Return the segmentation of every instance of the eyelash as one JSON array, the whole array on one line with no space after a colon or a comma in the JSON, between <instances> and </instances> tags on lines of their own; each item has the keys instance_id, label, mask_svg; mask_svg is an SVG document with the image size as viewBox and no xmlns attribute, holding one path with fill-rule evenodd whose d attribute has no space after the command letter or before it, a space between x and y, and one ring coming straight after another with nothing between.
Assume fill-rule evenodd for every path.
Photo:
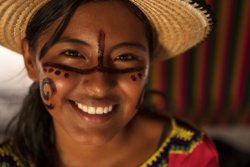
<instances>
[{"instance_id":1,"label":"eyelash","mask_svg":"<svg viewBox=\"0 0 250 167\"><path fill-rule=\"evenodd\" d=\"M123 54L115 58L115 60L119 60L128 61L137 60L136 56L135 56L132 54ZM61 53L61 54L66 55L70 57L84 57L82 58L86 59L82 54L77 51L73 50L67 50L62 52ZM125 58L117 59L122 56L129 56L132 58L128 59ZM70 53L77 53L77 56L70 55Z\"/></svg>"},{"instance_id":2,"label":"eyelash","mask_svg":"<svg viewBox=\"0 0 250 167\"><path fill-rule=\"evenodd\" d=\"M60 54L68 55L66 56L73 57L81 57L85 59L86 59L82 54L77 51L73 50L68 50L64 51ZM71 55L72 53L77 53L77 55ZM70 54L70 53L71 53L71 54Z\"/></svg>"},{"instance_id":3,"label":"eyelash","mask_svg":"<svg viewBox=\"0 0 250 167\"><path fill-rule=\"evenodd\" d=\"M114 59L117 60L130 61L137 60L136 56L135 56L131 54L123 54L119 56ZM117 58L122 56L130 56L131 58L130 59L126 59L122 58L123 59L117 59Z\"/></svg>"}]
</instances>

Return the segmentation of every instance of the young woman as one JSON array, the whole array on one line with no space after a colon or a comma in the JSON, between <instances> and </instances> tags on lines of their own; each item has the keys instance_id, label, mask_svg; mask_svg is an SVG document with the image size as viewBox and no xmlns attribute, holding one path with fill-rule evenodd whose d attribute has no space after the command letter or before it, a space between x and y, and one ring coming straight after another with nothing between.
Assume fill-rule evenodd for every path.
<instances>
[{"instance_id":1,"label":"young woman","mask_svg":"<svg viewBox=\"0 0 250 167\"><path fill-rule=\"evenodd\" d=\"M211 139L199 128L186 122L171 116L162 116L146 113L144 108L139 109L143 99L145 85L148 81L148 74L150 63L154 61L164 60L185 51L205 39L213 30L215 26L215 20L213 12L204 0L189 1L181 0L51 0L17 0L19 1L7 0L0 2L0 44L23 55L25 65L28 75L34 82L31 86L20 113L16 118L17 123L12 136L0 145L0 166L39 167L49 166L58 167L94 167L98 166L107 167L167 167L214 167L218 166L218 158L215 147Z\"/></svg>"}]
</instances>

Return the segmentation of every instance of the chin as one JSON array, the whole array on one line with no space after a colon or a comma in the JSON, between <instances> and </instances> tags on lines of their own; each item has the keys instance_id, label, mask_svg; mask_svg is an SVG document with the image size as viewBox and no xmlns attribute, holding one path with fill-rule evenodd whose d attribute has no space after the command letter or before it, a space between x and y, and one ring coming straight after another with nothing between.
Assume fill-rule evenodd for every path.
<instances>
[{"instance_id":1,"label":"chin","mask_svg":"<svg viewBox=\"0 0 250 167\"><path fill-rule=\"evenodd\" d=\"M110 131L104 130L89 130L87 131L78 131L75 133L73 133L69 134L71 139L76 143L82 145L87 145L100 146L108 144L116 135L118 131L115 132L114 130Z\"/></svg>"}]
</instances>

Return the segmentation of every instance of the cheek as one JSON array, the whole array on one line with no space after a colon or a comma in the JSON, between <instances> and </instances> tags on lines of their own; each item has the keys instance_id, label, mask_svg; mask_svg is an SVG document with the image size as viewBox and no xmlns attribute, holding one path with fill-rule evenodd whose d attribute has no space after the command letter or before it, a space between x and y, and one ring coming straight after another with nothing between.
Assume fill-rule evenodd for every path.
<instances>
[{"instance_id":1,"label":"cheek","mask_svg":"<svg viewBox=\"0 0 250 167\"><path fill-rule=\"evenodd\" d=\"M129 108L128 110L135 109L137 109L136 106L143 90L147 80L147 75L145 74L144 76L144 72L137 72L135 73L125 74L119 75L118 80L118 82L123 92L126 96L125 101L126 107L130 107Z\"/></svg>"},{"instance_id":2,"label":"cheek","mask_svg":"<svg viewBox=\"0 0 250 167\"><path fill-rule=\"evenodd\" d=\"M61 108L63 104L67 99L68 94L72 91L77 84L78 82L79 75L72 72L67 72L54 68L49 68L43 68L40 77L41 85L40 83L42 99L45 105L50 105L54 108L48 107L45 108L52 110L51 109Z\"/></svg>"}]
</instances>

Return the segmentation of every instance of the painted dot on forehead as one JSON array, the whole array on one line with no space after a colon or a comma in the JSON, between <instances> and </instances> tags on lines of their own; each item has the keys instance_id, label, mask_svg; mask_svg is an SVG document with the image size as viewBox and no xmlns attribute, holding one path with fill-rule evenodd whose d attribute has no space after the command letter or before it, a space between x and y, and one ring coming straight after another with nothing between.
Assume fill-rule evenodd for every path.
<instances>
[{"instance_id":1,"label":"painted dot on forehead","mask_svg":"<svg viewBox=\"0 0 250 167\"><path fill-rule=\"evenodd\" d=\"M137 80L136 76L132 75L131 78L134 82L135 81Z\"/></svg>"},{"instance_id":2,"label":"painted dot on forehead","mask_svg":"<svg viewBox=\"0 0 250 167\"><path fill-rule=\"evenodd\" d=\"M64 75L65 78L68 78L69 76L68 72L67 74L66 72Z\"/></svg>"},{"instance_id":3,"label":"painted dot on forehead","mask_svg":"<svg viewBox=\"0 0 250 167\"><path fill-rule=\"evenodd\" d=\"M49 73L53 72L55 70L51 68L49 69Z\"/></svg>"},{"instance_id":4,"label":"painted dot on forehead","mask_svg":"<svg viewBox=\"0 0 250 167\"><path fill-rule=\"evenodd\" d=\"M60 75L61 73L61 72L57 70L58 71L55 71L56 76L57 75Z\"/></svg>"}]
</instances>

